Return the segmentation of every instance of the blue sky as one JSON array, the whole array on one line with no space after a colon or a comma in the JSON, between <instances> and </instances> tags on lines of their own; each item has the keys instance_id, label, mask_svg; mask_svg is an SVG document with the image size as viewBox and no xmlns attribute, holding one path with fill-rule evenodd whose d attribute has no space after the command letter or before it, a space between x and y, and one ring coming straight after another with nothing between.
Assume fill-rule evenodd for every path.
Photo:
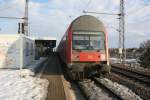
<instances>
[{"instance_id":1,"label":"blue sky","mask_svg":"<svg viewBox=\"0 0 150 100\"><path fill-rule=\"evenodd\" d=\"M45 37L49 36L51 37L55 37L59 40L60 40L63 34L64 34L72 20L81 15L83 15L82 11L84 10L100 12L103 12L118 13L119 5L119 0L29 0L29 27L31 36L41 37ZM138 47L141 42L150 39L150 0L125 0L126 19L126 47ZM10 16L23 17L24 15L24 1L26 0L0 0L0 16ZM117 32L111 27L118 28L118 21L115 16L99 15L90 14L96 17L104 23L107 28L107 30L109 34L109 46L112 47L118 47L118 32ZM18 23L22 20L12 20L0 19L0 34L15 34L17 33Z\"/></svg>"}]
</instances>

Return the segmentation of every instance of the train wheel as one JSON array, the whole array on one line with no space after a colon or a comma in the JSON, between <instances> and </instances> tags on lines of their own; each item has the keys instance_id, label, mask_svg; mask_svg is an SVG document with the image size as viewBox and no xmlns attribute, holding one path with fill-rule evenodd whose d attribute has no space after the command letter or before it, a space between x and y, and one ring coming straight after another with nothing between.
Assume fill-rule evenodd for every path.
<instances>
[{"instance_id":1,"label":"train wheel","mask_svg":"<svg viewBox=\"0 0 150 100\"><path fill-rule=\"evenodd\" d=\"M79 72L80 76L80 79L78 80L82 80L86 77L84 77L84 72Z\"/></svg>"},{"instance_id":2,"label":"train wheel","mask_svg":"<svg viewBox=\"0 0 150 100\"><path fill-rule=\"evenodd\" d=\"M84 72L73 72L72 74L73 78L71 79L76 80L83 80L84 78Z\"/></svg>"}]
</instances>

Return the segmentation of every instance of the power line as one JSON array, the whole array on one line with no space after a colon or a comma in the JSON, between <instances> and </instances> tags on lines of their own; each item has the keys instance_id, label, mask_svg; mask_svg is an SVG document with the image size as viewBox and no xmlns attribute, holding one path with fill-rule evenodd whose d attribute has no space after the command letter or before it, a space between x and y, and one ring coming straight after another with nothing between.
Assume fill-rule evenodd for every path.
<instances>
[{"instance_id":1,"label":"power line","mask_svg":"<svg viewBox=\"0 0 150 100\"><path fill-rule=\"evenodd\" d=\"M89 0L86 6L88 7L92 0Z\"/></svg>"},{"instance_id":2,"label":"power line","mask_svg":"<svg viewBox=\"0 0 150 100\"><path fill-rule=\"evenodd\" d=\"M72 16L69 16L70 19L73 20Z\"/></svg>"},{"instance_id":3,"label":"power line","mask_svg":"<svg viewBox=\"0 0 150 100\"><path fill-rule=\"evenodd\" d=\"M0 16L1 19L26 19L24 18L14 17L10 17Z\"/></svg>"},{"instance_id":4,"label":"power line","mask_svg":"<svg viewBox=\"0 0 150 100\"><path fill-rule=\"evenodd\" d=\"M6 7L2 8L0 8L0 11L2 11L14 8L15 7L17 6L13 6L11 5L16 5L18 3L13 3L9 5L2 5ZM8 4L8 3L7 2L7 4Z\"/></svg>"},{"instance_id":5,"label":"power line","mask_svg":"<svg viewBox=\"0 0 150 100\"><path fill-rule=\"evenodd\" d=\"M93 0L89 0L84 9L83 10L83 11L87 9L89 5L92 1Z\"/></svg>"},{"instance_id":6,"label":"power line","mask_svg":"<svg viewBox=\"0 0 150 100\"><path fill-rule=\"evenodd\" d=\"M1 8L0 11L3 11L14 7L10 6L6 8Z\"/></svg>"},{"instance_id":7,"label":"power line","mask_svg":"<svg viewBox=\"0 0 150 100\"><path fill-rule=\"evenodd\" d=\"M23 18L15 17L1 16L0 17L2 19L13 19L14 20L21 19L25 22L22 23L19 23L19 28L18 33L24 34L28 36L29 35L28 28L28 4L29 0L25 0L25 10L24 17ZM20 26L22 29L22 31L20 31Z\"/></svg>"},{"instance_id":8,"label":"power line","mask_svg":"<svg viewBox=\"0 0 150 100\"><path fill-rule=\"evenodd\" d=\"M119 15L120 17L120 14L116 14L103 12L104 13L92 12L83 10L83 13L90 13L97 14L110 15Z\"/></svg>"},{"instance_id":9,"label":"power line","mask_svg":"<svg viewBox=\"0 0 150 100\"><path fill-rule=\"evenodd\" d=\"M145 6L138 9L133 10L135 11L127 12L127 15L133 15L137 13L146 8L150 6Z\"/></svg>"},{"instance_id":10,"label":"power line","mask_svg":"<svg viewBox=\"0 0 150 100\"><path fill-rule=\"evenodd\" d=\"M115 31L120 32L120 30L112 26L109 27L115 30Z\"/></svg>"}]
</instances>

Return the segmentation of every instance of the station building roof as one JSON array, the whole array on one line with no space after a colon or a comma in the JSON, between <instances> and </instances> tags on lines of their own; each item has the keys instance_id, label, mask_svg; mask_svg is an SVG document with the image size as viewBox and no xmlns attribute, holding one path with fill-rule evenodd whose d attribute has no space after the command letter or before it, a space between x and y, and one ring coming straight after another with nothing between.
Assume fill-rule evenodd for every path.
<instances>
[{"instance_id":1,"label":"station building roof","mask_svg":"<svg viewBox=\"0 0 150 100\"><path fill-rule=\"evenodd\" d=\"M40 44L44 46L45 47L53 48L56 47L56 38L54 37L39 37L41 38L37 37L39 38L32 38L35 40L35 44L38 44L36 45Z\"/></svg>"}]
</instances>

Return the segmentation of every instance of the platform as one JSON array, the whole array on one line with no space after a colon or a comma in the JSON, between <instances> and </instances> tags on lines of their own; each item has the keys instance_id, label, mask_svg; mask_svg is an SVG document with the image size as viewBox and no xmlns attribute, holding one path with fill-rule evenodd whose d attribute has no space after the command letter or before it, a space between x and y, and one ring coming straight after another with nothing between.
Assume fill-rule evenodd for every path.
<instances>
[{"instance_id":1,"label":"platform","mask_svg":"<svg viewBox=\"0 0 150 100\"><path fill-rule=\"evenodd\" d=\"M48 59L48 63L44 70L42 77L43 78L44 78L48 79L49 83L48 94L47 100L66 100L65 89L64 90L63 80L62 82L63 75L61 71L61 67L60 69L61 66L57 57L56 54L51 54L49 58Z\"/></svg>"}]
</instances>

